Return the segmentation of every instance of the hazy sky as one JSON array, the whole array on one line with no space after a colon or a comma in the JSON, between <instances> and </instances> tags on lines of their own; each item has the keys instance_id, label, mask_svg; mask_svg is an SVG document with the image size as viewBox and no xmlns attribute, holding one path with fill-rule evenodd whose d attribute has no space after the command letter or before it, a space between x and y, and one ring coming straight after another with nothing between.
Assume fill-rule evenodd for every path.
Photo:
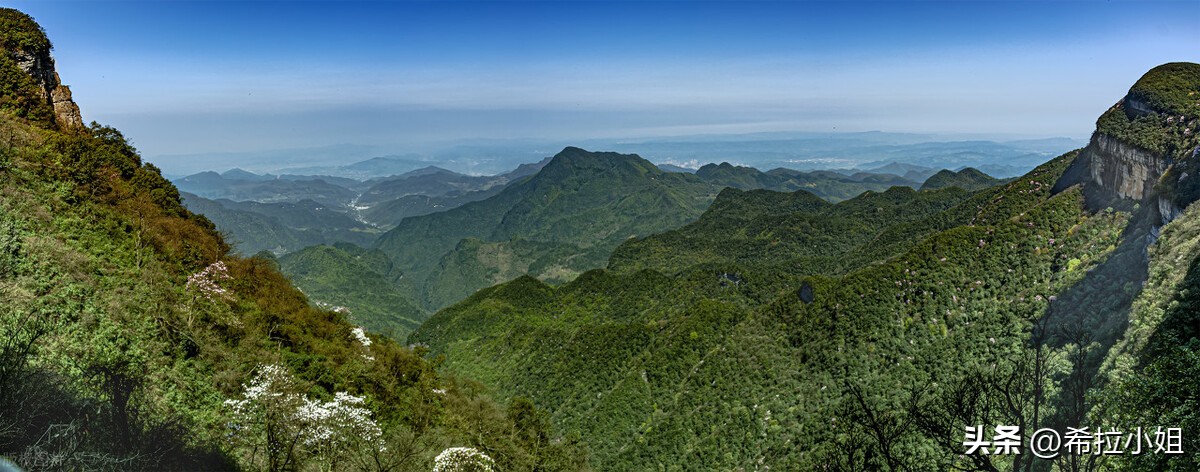
<instances>
[{"instance_id":1,"label":"hazy sky","mask_svg":"<svg viewBox=\"0 0 1200 472\"><path fill-rule=\"evenodd\" d=\"M1096 117L1151 66L1170 61L1200 61L1199 1L845 2L440 2L139 2L38 0L0 2L31 14L49 33L62 80L70 85L86 119L118 126L148 155L289 148L347 143L383 146L401 151L418 143L463 138L532 138L573 139L724 132L870 130L1087 138Z\"/></svg>"}]
</instances>

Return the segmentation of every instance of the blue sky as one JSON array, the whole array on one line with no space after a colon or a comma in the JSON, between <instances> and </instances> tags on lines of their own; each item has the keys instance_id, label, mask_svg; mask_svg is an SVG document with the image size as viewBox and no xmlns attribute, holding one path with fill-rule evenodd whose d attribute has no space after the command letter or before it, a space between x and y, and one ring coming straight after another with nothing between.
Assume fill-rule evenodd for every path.
<instances>
[{"instance_id":1,"label":"blue sky","mask_svg":"<svg viewBox=\"0 0 1200 472\"><path fill-rule=\"evenodd\" d=\"M578 139L770 131L886 131L1087 138L1096 117L1149 68L1166 61L1200 61L1200 30L1194 24L1200 1L1162 2L1083 1L961 2L457 2L378 1L370 2L142 2L38 0L0 2L31 14L49 32L62 80L71 86L86 118L118 126L149 156L226 151L246 151L353 143L403 151L428 143L470 138Z\"/></svg>"}]
</instances>

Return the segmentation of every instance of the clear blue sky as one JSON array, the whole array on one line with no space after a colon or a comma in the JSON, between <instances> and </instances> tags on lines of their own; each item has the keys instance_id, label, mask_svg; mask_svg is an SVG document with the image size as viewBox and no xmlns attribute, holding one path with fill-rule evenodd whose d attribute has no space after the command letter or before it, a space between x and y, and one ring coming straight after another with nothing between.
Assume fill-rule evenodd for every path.
<instances>
[{"instance_id":1,"label":"clear blue sky","mask_svg":"<svg viewBox=\"0 0 1200 472\"><path fill-rule=\"evenodd\" d=\"M87 120L97 120L124 130L146 155L257 150L351 143L403 148L430 141L510 137L564 139L768 131L871 130L1086 138L1098 114L1118 99L1146 69L1166 61L1200 61L1200 1L846 2L435 2L400 1L348 2L140 2L39 0L0 2L31 14L50 34L62 79L71 86Z\"/></svg>"}]
</instances>

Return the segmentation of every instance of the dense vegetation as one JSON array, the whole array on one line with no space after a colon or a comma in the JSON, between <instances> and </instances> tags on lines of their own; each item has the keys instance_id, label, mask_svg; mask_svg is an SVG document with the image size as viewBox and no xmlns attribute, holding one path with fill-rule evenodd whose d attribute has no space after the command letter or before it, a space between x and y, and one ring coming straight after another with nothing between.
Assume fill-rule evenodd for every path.
<instances>
[{"instance_id":1,"label":"dense vegetation","mask_svg":"<svg viewBox=\"0 0 1200 472\"><path fill-rule=\"evenodd\" d=\"M734 261L696 265L669 277L653 271L592 272L556 289L527 278L489 289L435 315L411 337L447 354L448 367L494 383L503 394L527 396L550 409L554 420L565 429L579 431L593 448L597 466L609 470L648 470L683 464L700 469L733 469L765 464L786 469L809 470L851 460L869 468L884 467L888 455L902 458L909 467L934 471L959 464L960 424L943 438L933 430L904 429L883 452L855 429L858 395L871 411L903 412L911 394L923 405L912 414L938 416L939 399L977 374L1002 375L984 368L992 362L1015 370L1028 331L1053 294L1081 279L1085 268L1104 260L1106 248L1116 242L1127 214L1086 215L1078 190L1051 196L1050 189L1076 155L1072 154L1053 161L1013 183L942 208L940 221L961 222L911 245L897 258L869 265L848 257L834 278L806 277L788 286L778 285L770 271L744 269ZM937 193L892 190L899 207ZM875 218L901 220L904 214L882 209ZM685 229L693 230L718 221L707 217ZM1067 271L1066 254L1081 260ZM809 207L825 206L799 194ZM850 429L828 428L830 419ZM731 218L729 225L751 225Z\"/></svg>"},{"instance_id":2,"label":"dense vegetation","mask_svg":"<svg viewBox=\"0 0 1200 472\"><path fill-rule=\"evenodd\" d=\"M1127 96L1101 116L1097 123L1097 131L1115 137L1124 142L1165 157L1170 160L1181 160L1200 144L1200 70L1200 64L1190 63L1171 63L1156 67L1143 76L1131 89Z\"/></svg>"},{"instance_id":3,"label":"dense vegetation","mask_svg":"<svg viewBox=\"0 0 1200 472\"><path fill-rule=\"evenodd\" d=\"M235 469L294 470L430 470L439 451L452 446L471 447L506 470L570 470L586 466L583 451L575 438L555 436L541 412L524 399L495 404L478 383L442 375L419 347L403 347L391 339L366 333L337 312L316 307L280 274L271 259L234 257L210 221L184 209L177 189L141 158L116 129L94 124L75 134L52 131L9 109L0 115L0 350L0 451L27 468L66 470L212 470ZM0 9L6 19L18 13Z\"/></svg>"},{"instance_id":4,"label":"dense vegetation","mask_svg":"<svg viewBox=\"0 0 1200 472\"><path fill-rule=\"evenodd\" d=\"M181 194L114 129L94 123L74 133L53 132L31 107L19 76L0 76L0 422L0 451L31 469L458 470L468 463L501 470L1132 470L1196 470L1200 344L1200 210L1188 207L1196 195L1195 104L1200 65L1168 64L1150 71L1099 123L1097 129L1173 164L1148 199L1097 209L1088 195L1114 192L1087 176L1085 153L1066 153L1007 183L976 172L943 173L920 192L890 177L707 166L695 175L665 172L637 156L566 149L541 168L479 191L489 195L444 212L405 218L371 250L350 244L315 246L284 255L237 256L209 219L185 209ZM1184 427L1186 455L1068 456L1046 462L1029 455L963 454L963 425L1039 427ZM271 216L282 229L310 223L353 225L352 213L328 215L314 204L228 202L223 209ZM0 8L0 42L6 49L39 45L40 28L21 13ZM336 204L361 192L327 182L289 184L231 171L229 189L332 189ZM462 197L482 181L430 171L428 202ZM1163 228L1163 201L1187 209ZM378 194L397 198L401 185L382 185ZM428 308L446 307L418 326Z\"/></svg>"},{"instance_id":5,"label":"dense vegetation","mask_svg":"<svg viewBox=\"0 0 1200 472\"><path fill-rule=\"evenodd\" d=\"M327 308L336 308L349 314L351 319L374 331L401 340L426 318L426 314L412 302L398 286L403 283L403 274L396 270L387 256L378 250L366 250L352 244L341 243L330 246L317 245L279 257L280 268L310 299Z\"/></svg>"}]
</instances>

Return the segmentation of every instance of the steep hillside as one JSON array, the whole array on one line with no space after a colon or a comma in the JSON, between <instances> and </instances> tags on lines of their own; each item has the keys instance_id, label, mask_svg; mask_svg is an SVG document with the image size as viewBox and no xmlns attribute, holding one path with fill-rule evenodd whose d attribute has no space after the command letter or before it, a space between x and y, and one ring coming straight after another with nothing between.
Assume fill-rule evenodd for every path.
<instances>
[{"instance_id":1,"label":"steep hillside","mask_svg":"<svg viewBox=\"0 0 1200 472\"><path fill-rule=\"evenodd\" d=\"M4 63L0 85L6 105L0 117L0 231L0 451L29 470L430 470L435 454L449 446L471 446L491 456L499 466L510 470L581 469L586 463L575 439L555 436L527 400L513 400L507 407L491 402L478 384L440 374L421 348L406 348L387 338L368 334L337 312L316 308L265 259L234 257L210 221L183 208L178 190L142 159L117 130L96 124L75 127L58 115L45 114L47 98L10 74ZM0 58L11 62L34 49L46 66L49 44L37 23L17 10L0 9Z\"/></svg>"},{"instance_id":2,"label":"steep hillside","mask_svg":"<svg viewBox=\"0 0 1200 472\"><path fill-rule=\"evenodd\" d=\"M1200 64L1169 64L1149 71L1124 100L1103 116L1088 147L1056 158L1009 182L970 193L956 188L922 192L893 190L829 206L806 194L725 191L699 220L678 230L626 243L612 255L610 270L591 271L557 288L527 277L484 290L436 314L409 338L445 355L449 369L485 379L505 395L523 395L549 410L554 424L584 436L600 469L651 470L679 466L707 470L1044 470L1052 464L1029 455L963 455L963 425L1018 425L1024 430L1094 426L1127 431L1146 424L1194 428L1197 335L1192 307L1197 223L1187 190L1198 150L1188 106L1200 99ZM1123 470L1196 470L1195 439L1184 438L1184 455L1067 456L1056 465L1073 471L1102 466ZM813 217L837 213L846 219ZM826 265L791 262L824 260Z\"/></svg>"}]
</instances>

